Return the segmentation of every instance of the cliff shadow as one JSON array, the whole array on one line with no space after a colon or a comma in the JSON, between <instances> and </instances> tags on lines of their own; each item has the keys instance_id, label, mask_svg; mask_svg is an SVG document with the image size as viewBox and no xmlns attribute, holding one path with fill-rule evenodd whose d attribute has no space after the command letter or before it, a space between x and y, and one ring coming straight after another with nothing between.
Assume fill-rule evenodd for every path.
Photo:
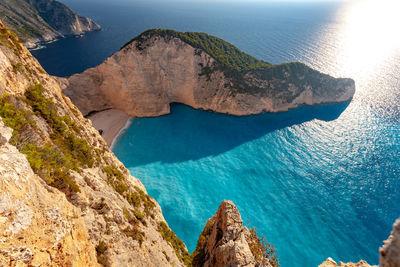
<instances>
[{"instance_id":1,"label":"cliff shadow","mask_svg":"<svg viewBox=\"0 0 400 267\"><path fill-rule=\"evenodd\" d=\"M137 118L126 132L120 138L113 150L120 160L129 168L149 164L155 162L171 163L195 160L210 156L215 156L230 150L242 144L259 138L267 134L295 125L316 119L324 121L332 121L338 118L350 103L341 103L328 105L312 106L305 106L282 113L267 113L240 117L199 110L180 104L171 104L171 114L154 118Z\"/></svg>"}]
</instances>

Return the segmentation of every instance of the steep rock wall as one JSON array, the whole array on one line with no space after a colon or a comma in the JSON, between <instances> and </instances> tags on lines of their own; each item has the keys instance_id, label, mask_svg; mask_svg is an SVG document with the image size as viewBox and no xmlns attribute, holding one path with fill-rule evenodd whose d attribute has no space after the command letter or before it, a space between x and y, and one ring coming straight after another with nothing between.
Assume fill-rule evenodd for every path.
<instances>
[{"instance_id":1,"label":"steep rock wall","mask_svg":"<svg viewBox=\"0 0 400 267\"><path fill-rule=\"evenodd\" d=\"M88 230L79 210L67 201L64 194L44 184L38 176L34 174L25 156L9 143L13 131L4 125L0 117L0 234L0 266L65 266L69 265L76 266L97 266L95 247L89 240Z\"/></svg>"}]
</instances>

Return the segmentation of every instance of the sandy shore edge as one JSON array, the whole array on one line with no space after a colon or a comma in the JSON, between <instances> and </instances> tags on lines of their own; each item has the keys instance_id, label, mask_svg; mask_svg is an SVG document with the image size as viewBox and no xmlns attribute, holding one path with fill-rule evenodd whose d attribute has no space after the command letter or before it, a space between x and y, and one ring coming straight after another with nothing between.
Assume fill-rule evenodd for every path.
<instances>
[{"instance_id":1,"label":"sandy shore edge","mask_svg":"<svg viewBox=\"0 0 400 267\"><path fill-rule=\"evenodd\" d=\"M128 128L135 118L118 109L111 109L109 110L101 111L91 115L87 117L91 121L94 128L98 130L101 134L103 138L111 149L122 132Z\"/></svg>"}]
</instances>

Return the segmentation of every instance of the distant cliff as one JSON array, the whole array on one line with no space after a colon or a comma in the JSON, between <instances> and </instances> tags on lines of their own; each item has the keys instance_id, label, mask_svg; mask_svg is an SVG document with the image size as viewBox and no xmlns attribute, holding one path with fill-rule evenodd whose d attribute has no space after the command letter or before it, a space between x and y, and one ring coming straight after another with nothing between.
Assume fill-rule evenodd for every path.
<instances>
[{"instance_id":1,"label":"distant cliff","mask_svg":"<svg viewBox=\"0 0 400 267\"><path fill-rule=\"evenodd\" d=\"M202 33L182 33L169 30L149 30L136 37L103 63L80 74L71 76L68 80L69 84L64 91L85 116L88 112L112 108L120 109L131 115L138 116L157 116L170 113L170 103L179 102L196 108L237 115L246 115L264 112L276 112L283 111L303 105L310 105L348 101L354 96L355 84L352 79L334 78L314 70L301 63L291 63L274 65L258 60L219 38Z\"/></svg>"},{"instance_id":2,"label":"distant cliff","mask_svg":"<svg viewBox=\"0 0 400 267\"><path fill-rule=\"evenodd\" d=\"M2 0L0 3L0 18L6 26L16 33L19 38L28 48L32 48L36 46L41 42L47 42L70 35L79 35L90 31L99 30L102 28L90 19L77 14L61 2L53 0Z\"/></svg>"}]
</instances>

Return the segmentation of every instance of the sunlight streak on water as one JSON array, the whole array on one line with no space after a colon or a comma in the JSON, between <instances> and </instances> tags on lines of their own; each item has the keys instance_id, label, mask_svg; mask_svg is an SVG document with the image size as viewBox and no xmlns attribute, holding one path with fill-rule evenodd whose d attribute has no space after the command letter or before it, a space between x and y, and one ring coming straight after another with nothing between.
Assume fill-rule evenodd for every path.
<instances>
[{"instance_id":1,"label":"sunlight streak on water","mask_svg":"<svg viewBox=\"0 0 400 267\"><path fill-rule=\"evenodd\" d=\"M398 33L398 28L400 24L400 16L397 14L400 9L400 1L394 0L371 0L361 1L356 1L344 6L337 11L337 20L341 21L339 29L330 29L324 32L320 39L321 45L319 55L317 61L324 62L328 56L333 63L323 70L328 73L334 73L339 76L348 77L365 81L370 77L374 77L377 72L386 72L385 68L387 60L393 60L393 56L397 55L400 51L400 36Z\"/></svg>"},{"instance_id":2,"label":"sunlight streak on water","mask_svg":"<svg viewBox=\"0 0 400 267\"><path fill-rule=\"evenodd\" d=\"M400 24L398 12L400 9L400 1L378 0L373 1L358 1L344 10L345 22L340 34L342 39L338 47L339 51L336 54L338 58L338 65L342 67L344 75L365 79L383 68L383 62L388 59L392 58L394 54L400 51L400 36L397 31Z\"/></svg>"}]
</instances>

